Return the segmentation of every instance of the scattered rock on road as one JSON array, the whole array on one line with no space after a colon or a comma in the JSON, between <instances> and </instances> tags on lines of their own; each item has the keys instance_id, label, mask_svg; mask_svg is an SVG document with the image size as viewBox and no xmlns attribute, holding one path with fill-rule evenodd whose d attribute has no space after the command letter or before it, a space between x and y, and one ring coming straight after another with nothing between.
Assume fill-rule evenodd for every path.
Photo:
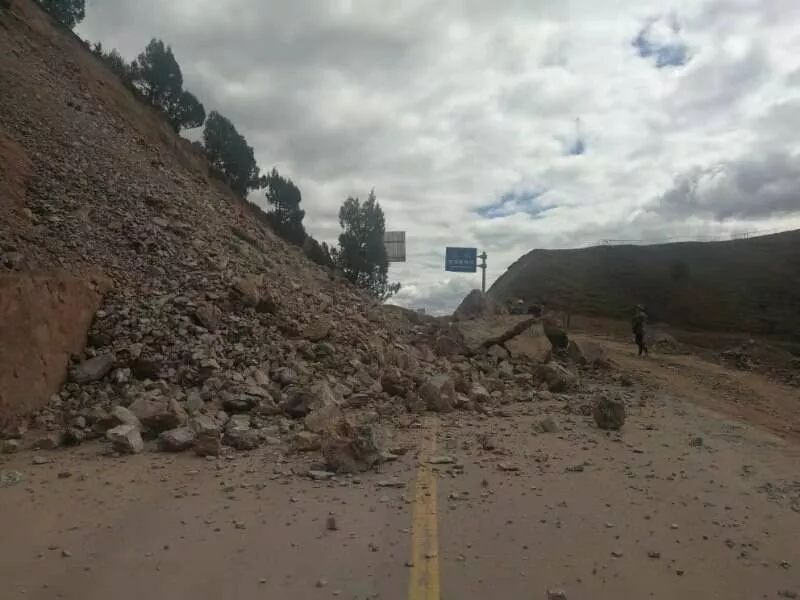
<instances>
[{"instance_id":1,"label":"scattered rock on road","mask_svg":"<svg viewBox=\"0 0 800 600\"><path fill-rule=\"evenodd\" d=\"M322 450L324 459L331 470L337 473L354 473L366 471L381 462L381 436L374 425L362 425L354 427L345 421L339 431L327 435L323 441Z\"/></svg>"},{"instance_id":2,"label":"scattered rock on road","mask_svg":"<svg viewBox=\"0 0 800 600\"><path fill-rule=\"evenodd\" d=\"M10 487L19 483L24 479L23 475L21 472L13 470L0 470L0 488Z\"/></svg>"},{"instance_id":3,"label":"scattered rock on road","mask_svg":"<svg viewBox=\"0 0 800 600\"><path fill-rule=\"evenodd\" d=\"M112 443L113 449L121 453L134 454L141 452L144 448L143 441L139 430L134 424L123 424L111 429L106 432L106 437Z\"/></svg>"},{"instance_id":4,"label":"scattered rock on road","mask_svg":"<svg viewBox=\"0 0 800 600\"><path fill-rule=\"evenodd\" d=\"M160 433L158 438L159 446L162 450L169 452L180 452L188 449L192 447L195 441L196 436L194 431L188 427L182 427Z\"/></svg>"},{"instance_id":5,"label":"scattered rock on road","mask_svg":"<svg viewBox=\"0 0 800 600\"><path fill-rule=\"evenodd\" d=\"M601 396L594 405L592 414L595 422L600 429L607 430L617 430L621 429L625 422L626 417L625 406L621 399L612 399L605 396Z\"/></svg>"},{"instance_id":6,"label":"scattered rock on road","mask_svg":"<svg viewBox=\"0 0 800 600\"><path fill-rule=\"evenodd\" d=\"M534 374L534 380L546 386L549 391L558 393L573 390L578 387L578 378L576 374L556 362L549 362L538 367Z\"/></svg>"},{"instance_id":7,"label":"scattered rock on road","mask_svg":"<svg viewBox=\"0 0 800 600\"><path fill-rule=\"evenodd\" d=\"M560 430L554 419L551 417L547 417L542 419L535 424L535 430L540 433L556 433L560 431Z\"/></svg>"}]
</instances>

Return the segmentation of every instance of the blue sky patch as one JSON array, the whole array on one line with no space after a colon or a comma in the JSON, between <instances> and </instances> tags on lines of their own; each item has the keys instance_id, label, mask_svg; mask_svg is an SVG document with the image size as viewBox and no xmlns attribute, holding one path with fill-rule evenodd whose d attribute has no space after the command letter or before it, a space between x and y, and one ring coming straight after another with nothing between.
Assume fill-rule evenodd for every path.
<instances>
[{"instance_id":1,"label":"blue sky patch","mask_svg":"<svg viewBox=\"0 0 800 600\"><path fill-rule=\"evenodd\" d=\"M484 218L492 219L499 218L519 213L523 213L533 216L537 216L552 207L545 207L536 200L545 193L545 190L537 191L528 190L519 192L508 192L494 202L480 207L475 210L475 213Z\"/></svg>"},{"instance_id":2,"label":"blue sky patch","mask_svg":"<svg viewBox=\"0 0 800 600\"><path fill-rule=\"evenodd\" d=\"M683 66L689 62L690 56L688 45L680 38L681 28L677 19L674 15L666 18L650 20L638 33L632 42L632 46L636 49L640 57L647 59L655 59L655 66L659 68Z\"/></svg>"}]
</instances>

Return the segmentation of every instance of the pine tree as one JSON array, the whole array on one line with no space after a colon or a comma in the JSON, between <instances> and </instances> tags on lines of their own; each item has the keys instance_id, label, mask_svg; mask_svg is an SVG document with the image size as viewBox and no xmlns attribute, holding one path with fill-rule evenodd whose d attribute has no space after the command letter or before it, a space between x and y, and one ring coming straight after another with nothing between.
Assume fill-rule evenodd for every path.
<instances>
[{"instance_id":1,"label":"pine tree","mask_svg":"<svg viewBox=\"0 0 800 600\"><path fill-rule=\"evenodd\" d=\"M385 217L373 190L364 204L357 198L349 197L340 208L339 219L343 231L339 237L339 247L334 253L334 261L350 282L366 290L375 297L382 301L387 299L399 291L400 283L388 283L388 258L384 243L385 227Z\"/></svg>"},{"instance_id":2,"label":"pine tree","mask_svg":"<svg viewBox=\"0 0 800 600\"><path fill-rule=\"evenodd\" d=\"M305 211L300 209L301 197L301 192L291 179L282 177L274 168L265 180L266 186L266 198L272 209L268 214L271 223L276 232L289 242L298 245L302 245L307 237L303 222Z\"/></svg>"}]
</instances>

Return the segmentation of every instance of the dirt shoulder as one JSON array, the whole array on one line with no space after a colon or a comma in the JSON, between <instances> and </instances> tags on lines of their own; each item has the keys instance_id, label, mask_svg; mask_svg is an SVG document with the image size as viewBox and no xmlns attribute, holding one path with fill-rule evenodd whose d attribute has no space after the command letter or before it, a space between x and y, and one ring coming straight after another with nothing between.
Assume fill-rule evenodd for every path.
<instances>
[{"instance_id":1,"label":"dirt shoulder","mask_svg":"<svg viewBox=\"0 0 800 600\"><path fill-rule=\"evenodd\" d=\"M638 359L632 344L587 336L577 335L576 339L589 339L601 343L608 351L611 358L627 373L641 381L650 382L674 395L682 397L696 404L765 428L785 438L800 441L800 390L777 382L759 373L733 370L691 354L660 354L654 351L647 360Z\"/></svg>"}]
</instances>

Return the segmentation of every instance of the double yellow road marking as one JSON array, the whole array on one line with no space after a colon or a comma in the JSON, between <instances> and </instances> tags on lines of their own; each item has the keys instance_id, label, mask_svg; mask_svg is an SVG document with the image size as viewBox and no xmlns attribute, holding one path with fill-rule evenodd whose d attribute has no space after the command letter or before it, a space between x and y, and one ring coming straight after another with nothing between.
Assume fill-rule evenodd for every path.
<instances>
[{"instance_id":1,"label":"double yellow road marking","mask_svg":"<svg viewBox=\"0 0 800 600\"><path fill-rule=\"evenodd\" d=\"M425 427L426 437L422 445L415 484L412 523L412 548L410 578L408 596L408 600L439 600L440 593L438 549L437 495L436 475L428 461L435 452L438 429L438 420L434 417L425 417Z\"/></svg>"}]
</instances>

